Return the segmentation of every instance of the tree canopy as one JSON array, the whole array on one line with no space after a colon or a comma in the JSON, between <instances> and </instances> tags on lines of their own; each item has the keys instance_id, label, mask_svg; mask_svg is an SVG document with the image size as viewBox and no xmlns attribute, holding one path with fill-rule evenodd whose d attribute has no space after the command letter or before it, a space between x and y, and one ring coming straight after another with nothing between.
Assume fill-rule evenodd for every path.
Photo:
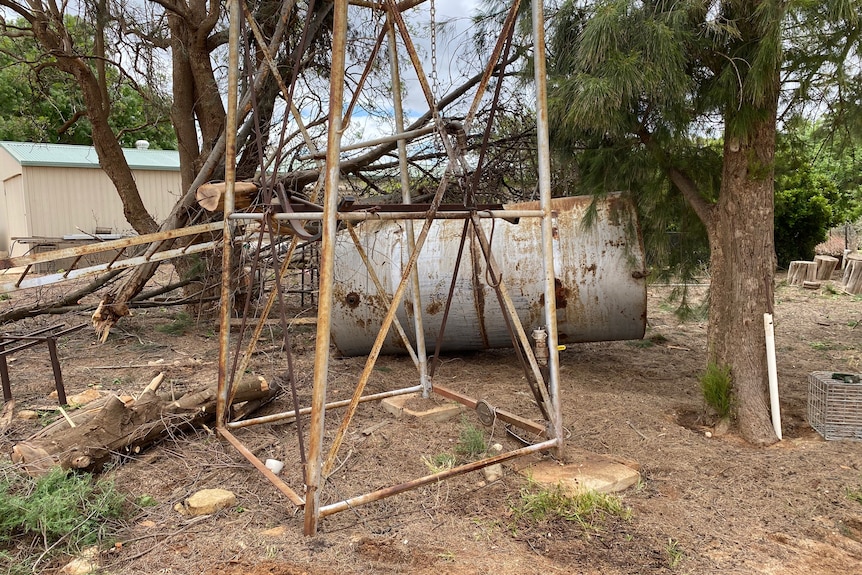
<instances>
[{"instance_id":1,"label":"tree canopy","mask_svg":"<svg viewBox=\"0 0 862 575\"><path fill-rule=\"evenodd\" d=\"M92 145L92 131L80 88L65 74L52 67L55 59L41 48L32 35L23 33L27 28L26 20L20 18L6 25L6 31L17 30L19 34L7 33L0 37L0 140ZM110 68L107 75L108 87L112 104L109 122L123 147L132 147L137 139L150 141L151 147L161 149L176 149L176 138L169 118L170 100L158 92L158 87L138 83L115 68ZM79 49L85 53L93 49L94 28L76 15L66 15L64 24Z\"/></svg>"},{"instance_id":2,"label":"tree canopy","mask_svg":"<svg viewBox=\"0 0 862 575\"><path fill-rule=\"evenodd\" d=\"M681 238L667 233L684 225L689 229L702 227L710 248L709 361L731 368L740 431L748 440L759 444L774 441L765 400L766 381L765 346L759 316L772 310L772 281L775 263L773 236L775 158L777 129L795 115L826 114L831 127L843 127L842 121L858 101L849 95L859 92L859 4L853 0L784 2L775 0L651 0L564 1L554 20L549 49L549 101L553 145L578 157L582 189L598 193L624 189L634 196L655 239ZM694 214L700 224L686 224L693 219L685 213ZM693 265L683 254L679 263ZM804 185L818 185L810 178Z\"/></svg>"}]
</instances>

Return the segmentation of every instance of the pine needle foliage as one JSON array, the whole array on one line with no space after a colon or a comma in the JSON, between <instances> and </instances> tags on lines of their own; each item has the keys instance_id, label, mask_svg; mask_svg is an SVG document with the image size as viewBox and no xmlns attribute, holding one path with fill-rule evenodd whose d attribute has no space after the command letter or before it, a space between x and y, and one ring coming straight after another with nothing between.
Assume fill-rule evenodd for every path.
<instances>
[{"instance_id":1,"label":"pine needle foliage","mask_svg":"<svg viewBox=\"0 0 862 575\"><path fill-rule=\"evenodd\" d=\"M57 468L36 480L9 467L4 467L0 472L0 544L11 557L15 548L22 550L36 548L49 551L46 555L71 554L109 538L118 527L125 500L110 481L96 480L90 475L73 473ZM16 561L24 566L36 558L23 553Z\"/></svg>"},{"instance_id":2,"label":"pine needle foliage","mask_svg":"<svg viewBox=\"0 0 862 575\"><path fill-rule=\"evenodd\" d=\"M733 399L732 380L729 366L720 366L714 363L709 363L705 372L701 375L700 381L701 390L705 401L708 406L713 409L720 418L725 418L730 415L733 405Z\"/></svg>"}]
</instances>

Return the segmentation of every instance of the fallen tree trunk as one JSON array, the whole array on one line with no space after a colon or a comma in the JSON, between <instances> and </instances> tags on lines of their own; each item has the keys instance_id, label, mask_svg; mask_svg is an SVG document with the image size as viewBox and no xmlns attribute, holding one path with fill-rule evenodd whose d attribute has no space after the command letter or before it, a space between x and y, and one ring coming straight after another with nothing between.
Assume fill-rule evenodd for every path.
<instances>
[{"instance_id":1,"label":"fallen tree trunk","mask_svg":"<svg viewBox=\"0 0 862 575\"><path fill-rule=\"evenodd\" d=\"M144 448L172 433L198 427L214 419L217 394L216 386L192 390L177 398L156 392L164 374L159 374L137 399L112 395L106 398L101 405L75 414L70 418L73 428L66 419L60 420L12 447L12 462L21 465L28 474L36 476L46 473L58 465L65 469L97 470L114 454L137 454ZM248 376L237 385L234 404L273 399L277 390L261 377Z\"/></svg>"}]
</instances>

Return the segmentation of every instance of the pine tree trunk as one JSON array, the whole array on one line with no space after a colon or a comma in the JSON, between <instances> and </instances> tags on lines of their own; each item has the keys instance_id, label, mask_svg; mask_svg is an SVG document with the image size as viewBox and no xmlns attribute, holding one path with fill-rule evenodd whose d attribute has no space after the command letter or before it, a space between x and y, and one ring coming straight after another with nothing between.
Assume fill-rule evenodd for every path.
<instances>
[{"instance_id":1,"label":"pine tree trunk","mask_svg":"<svg viewBox=\"0 0 862 575\"><path fill-rule=\"evenodd\" d=\"M717 364L730 366L736 405L736 415L740 433L750 443L760 445L774 443L777 439L771 424L767 395L767 377L765 339L762 321L763 313L772 312L775 259L773 232L773 170L775 123L773 116L751 126L746 139L726 137L724 148L724 165L720 197L708 226L711 248L710 318L708 331L709 359Z\"/></svg>"}]
</instances>

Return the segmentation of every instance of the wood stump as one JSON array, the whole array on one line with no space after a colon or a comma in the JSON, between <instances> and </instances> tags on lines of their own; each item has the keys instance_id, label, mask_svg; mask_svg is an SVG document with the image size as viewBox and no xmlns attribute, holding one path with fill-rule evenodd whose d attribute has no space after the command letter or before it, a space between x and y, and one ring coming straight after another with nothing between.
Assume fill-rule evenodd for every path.
<instances>
[{"instance_id":1,"label":"wood stump","mask_svg":"<svg viewBox=\"0 0 862 575\"><path fill-rule=\"evenodd\" d=\"M862 293L862 260L858 259L849 259L848 257L842 280L842 286L845 292L852 294L857 294Z\"/></svg>"},{"instance_id":2,"label":"wood stump","mask_svg":"<svg viewBox=\"0 0 862 575\"><path fill-rule=\"evenodd\" d=\"M816 280L830 280L838 264L839 260L834 257L826 255L817 255L814 259L816 266Z\"/></svg>"},{"instance_id":3,"label":"wood stump","mask_svg":"<svg viewBox=\"0 0 862 575\"><path fill-rule=\"evenodd\" d=\"M791 261L787 277L788 284L792 286L803 286L804 281L816 281L817 277L817 263L813 261Z\"/></svg>"}]
</instances>

